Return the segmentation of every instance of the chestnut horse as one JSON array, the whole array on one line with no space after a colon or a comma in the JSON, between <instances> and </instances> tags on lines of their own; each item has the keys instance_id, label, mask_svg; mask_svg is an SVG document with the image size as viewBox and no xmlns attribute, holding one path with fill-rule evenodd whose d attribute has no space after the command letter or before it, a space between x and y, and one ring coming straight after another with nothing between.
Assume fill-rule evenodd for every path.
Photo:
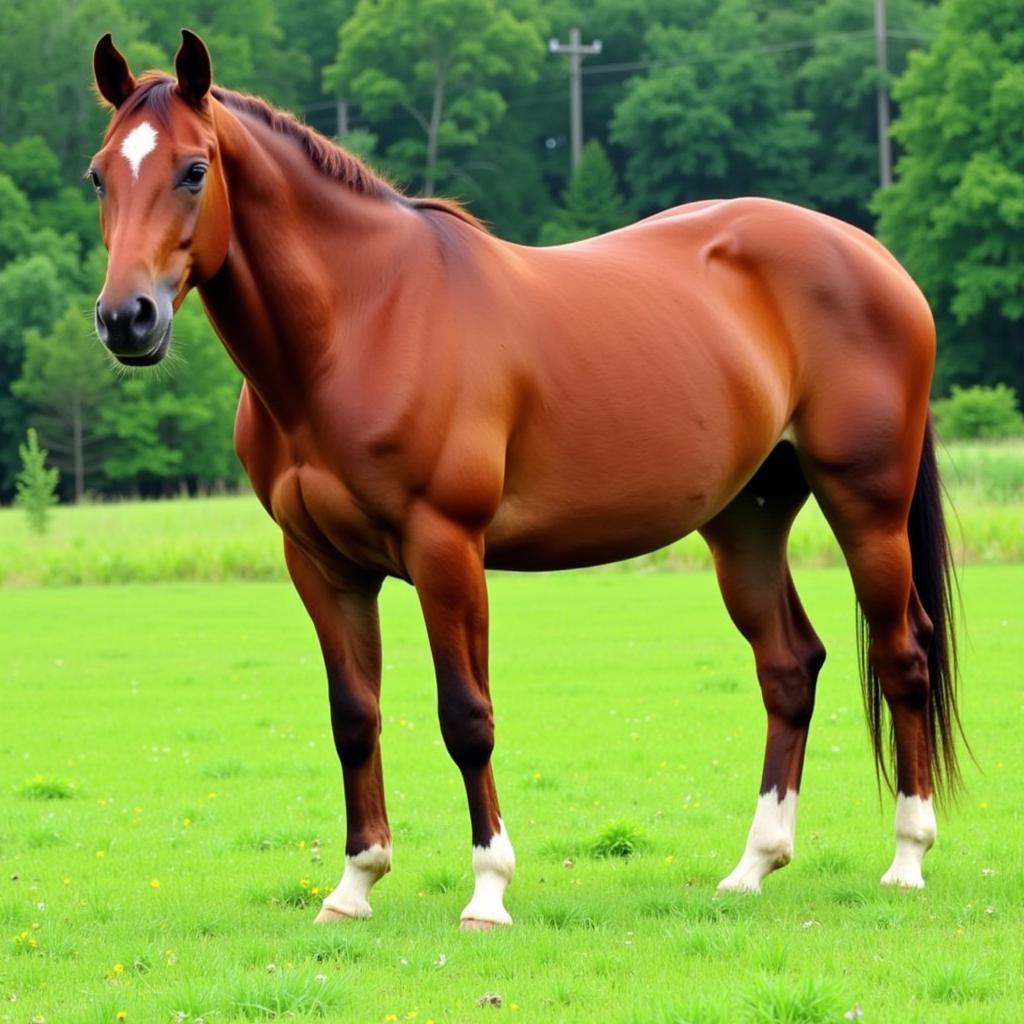
<instances>
[{"instance_id":1,"label":"chestnut horse","mask_svg":"<svg viewBox=\"0 0 1024 1024\"><path fill-rule=\"evenodd\" d=\"M824 215L759 197L689 204L595 239L548 249L500 241L454 202L405 197L353 157L261 100L212 86L210 57L199 37L185 30L172 77L150 72L137 81L107 34L94 50L95 84L115 111L89 173L96 188L110 264L95 313L98 336L117 360L134 367L158 363L169 351L172 313L193 286L244 379L234 440L256 494L283 531L286 566L317 631L326 665L332 728L343 777L347 813L346 869L317 920L370 916L369 891L392 862L380 757L378 592L389 575L415 585L435 662L441 735L464 780L471 820L475 890L461 917L467 929L510 923L503 896L515 865L491 770L494 730L488 679L488 617L485 569L552 570L626 559L698 530L710 545L727 611L753 650L768 722L761 790L744 854L720 889L759 891L764 875L790 861L806 739L824 650L799 601L787 563L787 537L794 517L812 491L844 551L868 633L865 693L876 761L889 780L882 700L890 710L896 799L896 856L882 883L919 888L923 855L934 841L933 782L957 783L948 556L927 406L936 340L928 305L906 271L870 236Z\"/></svg>"}]
</instances>

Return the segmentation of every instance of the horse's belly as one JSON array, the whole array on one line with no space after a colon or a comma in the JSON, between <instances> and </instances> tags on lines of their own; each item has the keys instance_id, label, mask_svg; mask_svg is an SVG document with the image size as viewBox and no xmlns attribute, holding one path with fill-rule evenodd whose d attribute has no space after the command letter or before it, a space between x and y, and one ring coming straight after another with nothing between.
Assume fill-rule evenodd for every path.
<instances>
[{"instance_id":1,"label":"horse's belly","mask_svg":"<svg viewBox=\"0 0 1024 1024\"><path fill-rule=\"evenodd\" d=\"M676 540L701 524L702 516L686 516L684 509L673 513L642 517L576 514L563 518L547 517L542 520L528 516L516 517L514 511L500 512L488 532L486 540L486 563L489 568L525 571L548 571L611 563L651 552Z\"/></svg>"},{"instance_id":2,"label":"horse's belly","mask_svg":"<svg viewBox=\"0 0 1024 1024\"><path fill-rule=\"evenodd\" d=\"M635 457L629 466L594 474L579 471L586 467L577 466L562 477L563 486L556 489L542 484L528 490L507 493L486 535L486 560L491 567L528 570L552 570L613 562L656 550L693 531L711 518L730 497L723 490L732 486L717 472L703 472L695 465L692 474L673 472L668 465L652 466L647 473L638 472Z\"/></svg>"}]
</instances>

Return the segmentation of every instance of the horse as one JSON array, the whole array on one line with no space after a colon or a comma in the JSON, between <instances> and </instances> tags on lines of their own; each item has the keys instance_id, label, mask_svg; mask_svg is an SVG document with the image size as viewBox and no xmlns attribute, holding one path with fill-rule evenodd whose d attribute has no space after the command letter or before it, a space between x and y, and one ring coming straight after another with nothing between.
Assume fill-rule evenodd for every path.
<instances>
[{"instance_id":1,"label":"horse","mask_svg":"<svg viewBox=\"0 0 1024 1024\"><path fill-rule=\"evenodd\" d=\"M516 863L491 770L494 724L488 677L487 568L532 571L588 566L633 557L697 530L709 545L726 611L752 649L768 725L763 770L746 849L719 889L759 892L765 875L791 861L806 740L825 651L797 595L786 558L790 524L812 492L841 546L859 603L865 701L876 770L894 792L896 851L883 885L922 887L922 859L937 835L932 798L957 789L959 724L950 560L928 407L936 340L930 307L906 270L870 235L826 215L761 197L698 201L598 237L565 246L534 248L501 241L456 201L406 196L348 153L261 99L213 85L210 55L200 37L183 29L173 76L151 71L137 79L107 33L94 48L95 85L113 114L90 168L109 259L94 318L98 338L117 361L135 367L157 364L171 346L173 312L193 287L243 378L234 442L256 495L283 532L284 562L320 639L346 808L345 865L339 884L323 901L317 922L369 917L371 887L390 869L392 853L379 749L381 667L377 594L388 576L415 586L435 667L440 734L464 781L471 827L474 888L460 923L479 930L512 924L503 897Z\"/></svg>"}]
</instances>

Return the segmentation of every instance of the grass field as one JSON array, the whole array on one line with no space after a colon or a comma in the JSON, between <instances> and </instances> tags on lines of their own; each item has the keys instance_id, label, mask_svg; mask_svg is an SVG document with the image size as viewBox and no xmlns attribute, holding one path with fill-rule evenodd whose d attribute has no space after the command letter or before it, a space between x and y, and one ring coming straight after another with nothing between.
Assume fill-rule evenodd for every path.
<instances>
[{"instance_id":1,"label":"grass field","mask_svg":"<svg viewBox=\"0 0 1024 1024\"><path fill-rule=\"evenodd\" d=\"M24 514L18 509L0 509L0 586L99 584L168 581L285 580L279 532L253 495L205 499L97 504L55 509L51 533L41 538L30 534ZM1024 506L1024 442L958 443L940 451L940 462L951 502L950 530L959 561L976 563L1024 562L1024 532L1021 528L1021 511ZM817 506L811 500L796 522L789 547L794 564L811 567L840 565L842 556ZM663 550L626 565L630 568L708 569L711 563L707 548L698 536L691 535Z\"/></svg>"},{"instance_id":2,"label":"grass field","mask_svg":"<svg viewBox=\"0 0 1024 1024\"><path fill-rule=\"evenodd\" d=\"M492 675L498 715L497 780L520 868L507 900L517 925L497 934L462 934L456 922L471 889L468 824L461 784L440 743L428 654L413 592L399 583L385 587L385 775L395 842L395 869L374 891L374 919L325 929L312 926L318 890L336 883L342 863L342 803L321 672L311 627L288 585L242 583L0 590L3 708L0 741L0 1021L198 1023L283 1019L355 1022L693 1022L1014 1022L1022 1020L1024 865L1021 839L1024 628L1024 568L978 566L962 576L970 627L964 657L964 716L983 770L967 766L968 793L957 810L940 816L940 840L926 861L927 890L915 894L881 889L876 882L892 856L891 803L876 797L855 671L852 595L841 570L799 572L804 600L830 652L811 735L794 864L766 881L764 896L717 898L713 886L736 862L754 809L764 720L747 650L727 622L710 575L626 572L492 577ZM629 859L594 857L594 842L615 823L618 832L647 839ZM486 993L500 993L502 1008L477 1005Z\"/></svg>"}]
</instances>

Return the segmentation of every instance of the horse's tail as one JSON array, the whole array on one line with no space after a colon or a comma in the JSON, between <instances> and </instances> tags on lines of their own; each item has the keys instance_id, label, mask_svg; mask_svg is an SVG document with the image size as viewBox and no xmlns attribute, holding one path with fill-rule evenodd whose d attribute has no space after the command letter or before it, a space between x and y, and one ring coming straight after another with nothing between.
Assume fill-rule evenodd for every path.
<instances>
[{"instance_id":1,"label":"horse's tail","mask_svg":"<svg viewBox=\"0 0 1024 1024\"><path fill-rule=\"evenodd\" d=\"M936 459L933 427L930 420L926 427L917 480L909 514L908 531L911 550L913 582L922 605L933 626L933 634L928 652L929 694L929 753L935 792L940 797L954 797L962 784L956 747L957 735L964 739L957 701L958 670L954 615L956 576L942 505L942 491ZM880 682L868 659L868 630L862 615L859 630L862 678L864 682L868 721L878 774L892 790L894 781L890 766L895 763L894 735L891 721L887 742L883 740L883 704Z\"/></svg>"}]
</instances>

